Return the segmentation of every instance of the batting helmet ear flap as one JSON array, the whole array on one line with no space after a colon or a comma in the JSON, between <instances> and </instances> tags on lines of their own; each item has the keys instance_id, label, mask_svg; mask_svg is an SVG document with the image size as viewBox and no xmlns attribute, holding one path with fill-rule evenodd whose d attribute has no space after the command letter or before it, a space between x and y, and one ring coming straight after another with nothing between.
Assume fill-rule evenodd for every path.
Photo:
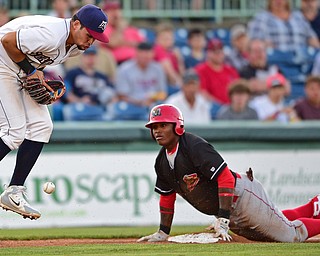
<instances>
[{"instance_id":1,"label":"batting helmet ear flap","mask_svg":"<svg viewBox=\"0 0 320 256\"><path fill-rule=\"evenodd\" d=\"M184 131L185 132L183 121L182 119L182 124L180 120L180 124L178 123L175 124L175 133L180 136L183 135Z\"/></svg>"},{"instance_id":2,"label":"batting helmet ear flap","mask_svg":"<svg viewBox=\"0 0 320 256\"><path fill-rule=\"evenodd\" d=\"M185 131L184 126L184 120L181 112L176 106L169 104L161 104L152 108L150 112L149 118L149 122L144 126L151 129L151 135L153 138L152 131L152 124L155 123L159 123L164 122L173 123L175 124L174 129L175 133L180 136L184 134Z\"/></svg>"}]
</instances>

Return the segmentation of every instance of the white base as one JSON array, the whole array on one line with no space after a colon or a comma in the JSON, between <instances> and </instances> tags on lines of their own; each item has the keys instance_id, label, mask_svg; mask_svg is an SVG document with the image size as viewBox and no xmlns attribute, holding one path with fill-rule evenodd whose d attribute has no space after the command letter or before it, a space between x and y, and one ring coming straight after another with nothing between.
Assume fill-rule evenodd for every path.
<instances>
[{"instance_id":1,"label":"white base","mask_svg":"<svg viewBox=\"0 0 320 256\"><path fill-rule=\"evenodd\" d=\"M197 234L189 234L181 235L170 237L168 239L169 242L182 243L198 243L202 244L215 243L222 239L218 238L214 238L212 233L201 233Z\"/></svg>"}]
</instances>

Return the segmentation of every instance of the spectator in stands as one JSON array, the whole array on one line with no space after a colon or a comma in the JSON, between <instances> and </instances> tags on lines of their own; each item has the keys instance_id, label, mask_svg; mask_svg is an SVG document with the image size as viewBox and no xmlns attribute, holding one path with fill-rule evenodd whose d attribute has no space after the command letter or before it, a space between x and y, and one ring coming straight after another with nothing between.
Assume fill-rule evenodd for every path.
<instances>
[{"instance_id":1,"label":"spectator in stands","mask_svg":"<svg viewBox=\"0 0 320 256\"><path fill-rule=\"evenodd\" d=\"M231 43L232 47L230 53L226 55L226 63L228 63L239 71L245 66L248 64L248 38L246 28L245 26L241 24L237 24L232 27L230 31L231 37Z\"/></svg>"},{"instance_id":2,"label":"spectator in stands","mask_svg":"<svg viewBox=\"0 0 320 256\"><path fill-rule=\"evenodd\" d=\"M275 74L279 72L278 67L274 65L268 65L267 61L266 44L265 42L259 39L253 39L249 41L248 48L248 59L249 63L240 70L240 77L248 80L250 89L253 96L260 95L266 93L268 90L266 83L266 79L271 75ZM290 83L286 83L286 95L290 94Z\"/></svg>"},{"instance_id":3,"label":"spectator in stands","mask_svg":"<svg viewBox=\"0 0 320 256\"><path fill-rule=\"evenodd\" d=\"M106 0L103 6L103 10L107 13L109 22L106 29L109 39L110 40L108 44L103 44L104 47L108 47L112 52L117 63L119 64L134 57L136 53L136 47L140 42L145 41L145 38L140 34L138 29L133 26L128 24L127 20L122 16L122 10L121 6L120 1L112 0Z\"/></svg>"},{"instance_id":4,"label":"spectator in stands","mask_svg":"<svg viewBox=\"0 0 320 256\"><path fill-rule=\"evenodd\" d=\"M5 24L10 20L9 13L8 9L4 7L0 7L0 27Z\"/></svg>"},{"instance_id":5,"label":"spectator in stands","mask_svg":"<svg viewBox=\"0 0 320 256\"><path fill-rule=\"evenodd\" d=\"M154 55L154 51L151 44L147 42L142 42L137 47L136 57L121 64L117 71L116 81L115 86L120 102L116 104L121 108L116 109L114 114L116 119L122 119L121 115L129 115L129 110L133 117L128 116L124 119L144 119L148 117L149 108L154 106L154 104L159 103L166 99L167 95L167 86L164 72L161 65L153 60ZM133 111L134 108L137 111Z\"/></svg>"},{"instance_id":6,"label":"spectator in stands","mask_svg":"<svg viewBox=\"0 0 320 256\"><path fill-rule=\"evenodd\" d=\"M258 116L256 111L248 105L250 99L251 93L247 81L243 79L239 79L230 84L228 92L229 96L231 102L230 105L223 105L218 111L216 119L221 120L257 120Z\"/></svg>"},{"instance_id":7,"label":"spectator in stands","mask_svg":"<svg viewBox=\"0 0 320 256\"><path fill-rule=\"evenodd\" d=\"M70 18L71 16L70 5L69 0L53 0L52 3L52 11L49 12L48 15L51 16L62 18Z\"/></svg>"},{"instance_id":8,"label":"spectator in stands","mask_svg":"<svg viewBox=\"0 0 320 256\"><path fill-rule=\"evenodd\" d=\"M184 55L183 57L184 61L184 65L186 69L194 68L196 65L205 61L205 51L206 41L205 36L202 30L198 28L193 28L188 31L188 45L190 49L190 53L188 55Z\"/></svg>"},{"instance_id":9,"label":"spectator in stands","mask_svg":"<svg viewBox=\"0 0 320 256\"><path fill-rule=\"evenodd\" d=\"M305 97L297 101L295 105L294 104L294 108L299 118L303 120L320 120L320 77L316 76L311 76L306 80L305 87Z\"/></svg>"},{"instance_id":10,"label":"spectator in stands","mask_svg":"<svg viewBox=\"0 0 320 256\"><path fill-rule=\"evenodd\" d=\"M206 99L200 92L199 87L200 87L199 80L199 76L194 70L190 69L191 70L187 70L183 76L183 84L181 90L169 96L165 102L166 103L174 105L180 109L184 113L184 119L186 123L191 124L200 124L209 123L211 120L211 102Z\"/></svg>"},{"instance_id":11,"label":"spectator in stands","mask_svg":"<svg viewBox=\"0 0 320 256\"><path fill-rule=\"evenodd\" d=\"M285 106L285 86L286 80L284 76L279 73L270 76L266 79L268 90L267 94L260 96L254 98L249 104L249 106L256 110L259 120L268 121L276 121L287 122L297 120L297 117L294 109L288 106Z\"/></svg>"},{"instance_id":12,"label":"spectator in stands","mask_svg":"<svg viewBox=\"0 0 320 256\"><path fill-rule=\"evenodd\" d=\"M301 9L296 11L293 13L299 17L302 17L306 19L308 21L312 28L314 30L318 37L319 40L320 38L320 20L319 1L317 0L301 0L300 5Z\"/></svg>"},{"instance_id":13,"label":"spectator in stands","mask_svg":"<svg viewBox=\"0 0 320 256\"><path fill-rule=\"evenodd\" d=\"M93 45L85 51L81 57L79 66L66 73L65 82L67 86L66 100L67 102L63 110L64 118L66 120L104 120L107 116L107 105L116 100L116 93L108 78L101 73L95 70L94 66L96 61L97 51L96 46Z\"/></svg>"},{"instance_id":14,"label":"spectator in stands","mask_svg":"<svg viewBox=\"0 0 320 256\"><path fill-rule=\"evenodd\" d=\"M217 39L211 39L207 45L206 58L206 62L196 65L195 69L198 74L200 78L200 83L201 89L203 93L207 98L213 102L220 104L226 104L230 102L228 94L228 87L230 83L239 77L237 70L230 66L225 64L224 61L225 57L223 49L223 45L221 41Z\"/></svg>"},{"instance_id":15,"label":"spectator in stands","mask_svg":"<svg viewBox=\"0 0 320 256\"><path fill-rule=\"evenodd\" d=\"M266 41L268 47L272 47L284 51L294 50L305 47L310 46L318 48L320 45L317 36L308 22L292 14L289 0L268 0L267 5L267 10L258 13L248 24L250 38L257 38Z\"/></svg>"},{"instance_id":16,"label":"spectator in stands","mask_svg":"<svg viewBox=\"0 0 320 256\"><path fill-rule=\"evenodd\" d=\"M176 48L174 48L174 29L172 25L168 23L160 23L156 30L156 37L154 49L155 54L154 59L159 62L162 66L166 75L167 79L168 87L168 93L169 95L179 90L182 84L182 76L184 69L183 60L180 51Z\"/></svg>"},{"instance_id":17,"label":"spectator in stands","mask_svg":"<svg viewBox=\"0 0 320 256\"><path fill-rule=\"evenodd\" d=\"M100 44L97 42L93 44L96 46L97 52L96 59L94 65L94 69L108 77L108 78L113 84L115 79L116 73L117 64L115 60L113 55L109 49L104 47ZM78 66L81 61L81 56L74 56L76 57L68 58L68 59L64 64L66 71L68 71L73 68Z\"/></svg>"}]
</instances>

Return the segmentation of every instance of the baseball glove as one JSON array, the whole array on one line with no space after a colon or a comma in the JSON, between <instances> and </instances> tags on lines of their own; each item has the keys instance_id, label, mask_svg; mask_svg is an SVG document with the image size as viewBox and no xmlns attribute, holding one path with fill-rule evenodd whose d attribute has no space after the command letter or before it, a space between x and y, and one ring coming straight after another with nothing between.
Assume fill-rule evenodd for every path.
<instances>
[{"instance_id":1,"label":"baseball glove","mask_svg":"<svg viewBox=\"0 0 320 256\"><path fill-rule=\"evenodd\" d=\"M65 92L66 88L64 82L59 80L46 80L43 82L38 78L32 78L30 79L26 79L22 81L21 87L27 91L33 100L34 100L38 103L43 105L47 105L51 104L61 98Z\"/></svg>"}]
</instances>

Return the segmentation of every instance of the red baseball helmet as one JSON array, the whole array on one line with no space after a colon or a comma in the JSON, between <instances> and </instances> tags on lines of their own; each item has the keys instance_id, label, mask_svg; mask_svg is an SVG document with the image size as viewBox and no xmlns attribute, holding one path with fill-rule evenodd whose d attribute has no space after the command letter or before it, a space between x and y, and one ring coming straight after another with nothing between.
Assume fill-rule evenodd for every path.
<instances>
[{"instance_id":1,"label":"red baseball helmet","mask_svg":"<svg viewBox=\"0 0 320 256\"><path fill-rule=\"evenodd\" d=\"M161 104L152 108L150 112L149 118L149 122L144 126L151 129L153 123L159 123L164 122L173 123L176 125L175 126L174 130L176 134L180 136L184 134L185 131L184 126L184 120L181 112L178 108L173 105L169 104Z\"/></svg>"}]
</instances>

